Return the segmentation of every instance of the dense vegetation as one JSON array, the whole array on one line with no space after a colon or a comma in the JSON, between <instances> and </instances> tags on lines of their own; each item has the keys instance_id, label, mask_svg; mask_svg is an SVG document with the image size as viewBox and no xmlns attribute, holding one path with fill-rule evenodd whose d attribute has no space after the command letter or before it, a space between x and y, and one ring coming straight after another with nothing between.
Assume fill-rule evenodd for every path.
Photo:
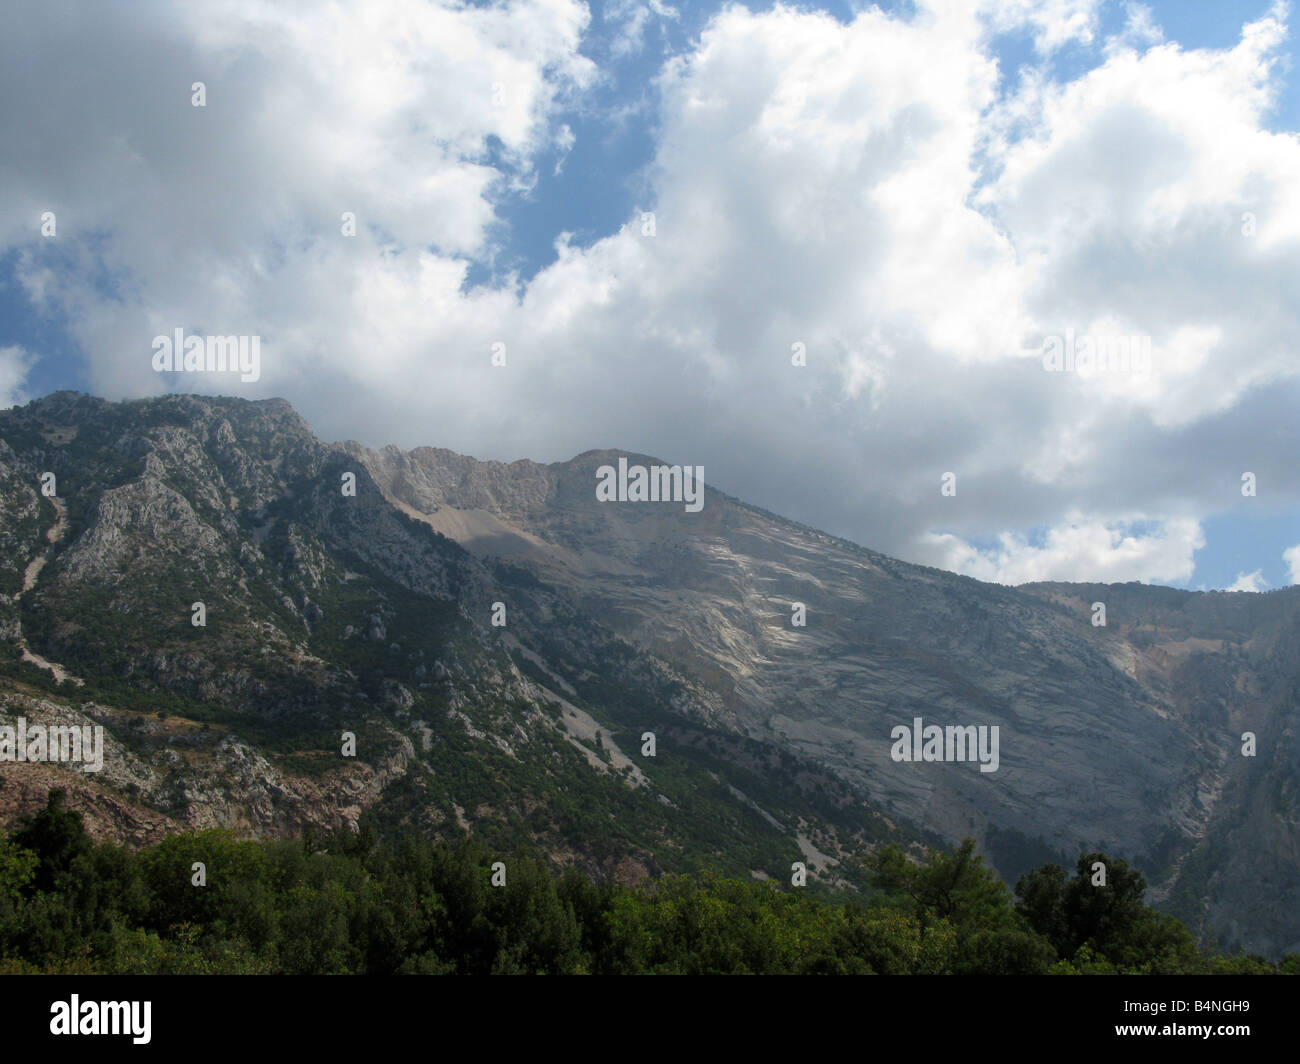
<instances>
[{"instance_id":1,"label":"dense vegetation","mask_svg":"<svg viewBox=\"0 0 1300 1064\"><path fill-rule=\"evenodd\" d=\"M1081 855L1075 877L1049 864L1021 878L1014 896L966 842L954 854L932 852L918 864L893 845L881 848L869 864L870 892L861 903L834 904L800 890L703 874L665 877L639 886L596 885L573 870L557 877L537 858L494 856L473 840L453 846L409 840L395 846L379 845L370 831L326 840L244 842L221 830L177 836L139 852L91 841L59 791L51 791L47 806L0 843L0 972L125 973L865 973L1300 973L1300 956L1289 955L1277 967L1258 957L1208 957L1199 953L1183 924L1144 905L1145 879L1123 861L1100 854ZM492 886L492 863L506 862L506 884ZM1091 885L1095 862L1106 864L1107 886ZM193 886L194 862L206 865L206 886Z\"/></svg>"}]
</instances>

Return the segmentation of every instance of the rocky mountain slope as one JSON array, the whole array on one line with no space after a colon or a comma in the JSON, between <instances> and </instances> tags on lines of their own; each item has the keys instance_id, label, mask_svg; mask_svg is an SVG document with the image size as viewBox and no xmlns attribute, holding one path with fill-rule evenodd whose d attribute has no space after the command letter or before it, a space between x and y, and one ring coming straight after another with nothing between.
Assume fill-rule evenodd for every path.
<instances>
[{"instance_id":1,"label":"rocky mountain slope","mask_svg":"<svg viewBox=\"0 0 1300 1064\"><path fill-rule=\"evenodd\" d=\"M286 403L180 397L115 405L70 393L0 413L0 476L6 568L0 572L0 632L9 647L0 664L0 725L51 720L103 725L107 748L102 773L58 765L0 764L0 817L9 820L39 805L52 781L62 778L101 833L141 842L173 829L223 825L260 835L358 826L445 836L472 830L505 852L531 848L595 874L625 877L716 864L734 873L788 877L793 861L811 864L820 889L861 880L860 856L881 839L913 841L827 768L727 727L724 700L653 654L643 653L517 566L480 559L390 503L354 456L319 442Z\"/></svg>"},{"instance_id":2,"label":"rocky mountain slope","mask_svg":"<svg viewBox=\"0 0 1300 1064\"><path fill-rule=\"evenodd\" d=\"M596 500L598 467L656 460L620 452L589 452L562 464L480 462L445 450L323 445L285 403L184 397L116 404L62 392L0 414L0 632L5 638L0 714L101 721L110 736L104 771L97 776L52 765L0 765L0 820L33 806L54 778L71 778L102 832L140 841L179 827L218 824L266 834L358 824L443 835L472 830L504 848L531 846L599 874L625 876L708 864L784 879L803 860L817 889L860 883L859 858L876 842L976 838L1005 876L1097 846L1137 860L1160 902L1212 941L1272 954L1300 949L1296 707L1300 691L1300 591L1198 594L1137 585L992 585L900 562L762 511L706 486L704 506ZM894 761L894 727L927 724L999 728L999 765ZM341 756L342 732L356 734L356 757ZM41 495L43 472L56 474L55 500ZM1242 732L1256 735L1256 756L1242 756ZM1106 603L1107 626L1092 625L1094 602ZM191 623L201 601L207 625Z\"/></svg>"},{"instance_id":3,"label":"rocky mountain slope","mask_svg":"<svg viewBox=\"0 0 1300 1064\"><path fill-rule=\"evenodd\" d=\"M1258 950L1300 945L1300 819L1297 808L1297 703L1300 698L1300 587L1264 594L1183 592L1139 585L1042 585L1008 588L900 562L764 512L710 488L699 514L672 504L600 504L593 499L597 467L618 461L617 452L591 452L557 465L479 462L433 448L372 450L346 444L392 502L482 557L501 556L527 568L583 611L719 695L729 729L813 759L896 818L937 832L950 842L974 834L1009 878L1044 859L1071 859L1086 845L1137 857L1153 883L1153 896L1211 939ZM891 758L891 729L919 717L927 724L999 727L1000 765L984 774L970 764L898 762ZM1243 756L1242 734L1256 735L1256 756ZM1093 625L1095 602L1106 605L1107 625ZM794 625L795 603L803 605L805 626Z\"/></svg>"}]
</instances>

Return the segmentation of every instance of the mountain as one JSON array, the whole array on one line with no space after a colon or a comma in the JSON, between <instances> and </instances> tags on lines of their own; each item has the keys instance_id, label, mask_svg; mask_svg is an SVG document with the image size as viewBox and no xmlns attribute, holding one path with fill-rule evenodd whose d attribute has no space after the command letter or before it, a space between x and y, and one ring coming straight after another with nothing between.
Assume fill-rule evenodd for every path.
<instances>
[{"instance_id":1,"label":"mountain","mask_svg":"<svg viewBox=\"0 0 1300 1064\"><path fill-rule=\"evenodd\" d=\"M1031 585L1009 588L897 561L770 514L710 488L704 510L692 515L670 505L597 504L593 496L597 467L617 461L617 452L591 452L560 464L476 462L440 449L370 450L345 444L394 504L482 556L507 556L636 646L673 662L683 675L719 694L728 727L756 741L775 744L828 768L892 817L937 832L949 842L975 835L1010 881L1034 864L1095 848L1137 856L1153 883L1153 896L1213 942L1265 951L1300 943L1296 709L1300 688L1300 587L1264 594L1187 592L1141 585ZM897 762L890 757L892 728L920 717L926 724L999 726L1000 766L990 774L964 764ZM1256 756L1243 756L1243 732L1255 734ZM791 625L794 602L805 607L805 627ZM1106 626L1093 625L1095 602L1106 605Z\"/></svg>"},{"instance_id":2,"label":"mountain","mask_svg":"<svg viewBox=\"0 0 1300 1064\"><path fill-rule=\"evenodd\" d=\"M73 779L102 832L140 841L182 826L222 824L261 834L360 824L446 836L469 829L503 850L535 846L556 862L623 879L704 864L785 880L794 861L806 861L817 890L861 885L860 857L884 840L915 844L975 837L1004 877L1093 848L1133 858L1152 883L1152 898L1214 944L1272 954L1300 949L1296 711L1300 685L1300 588L1262 594L1186 592L1141 585L992 585L895 560L753 507L708 485L697 513L677 502L600 502L595 494L601 466L663 464L651 456L596 450L559 464L482 462L444 450L322 444L285 402L177 397L119 404L62 392L0 414L1 626L9 646L0 711L100 721L110 737L104 772ZM998 729L997 771L969 763L894 761L895 727L929 725ZM63 766L3 766L0 818L33 807ZM340 756L342 732L356 734L357 757ZM55 499L40 494L43 472L55 473ZM206 627L190 623L196 601L205 604Z\"/></svg>"},{"instance_id":3,"label":"mountain","mask_svg":"<svg viewBox=\"0 0 1300 1064\"><path fill-rule=\"evenodd\" d=\"M286 403L184 397L116 404L66 392L0 414L0 485L5 567L0 573L0 633L7 643L2 724L88 722L105 726L107 751L101 774L55 765L3 764L0 816L8 821L39 806L53 781L63 779L98 834L142 843L182 828L225 826L256 835L358 827L450 837L469 830L505 853L531 848L594 874L626 879L711 864L738 874L788 877L795 860L827 869L819 887L861 882L860 857L881 841L915 842L919 834L892 824L835 773L774 743L751 740L727 725L722 698L580 611L521 566L482 560L393 505L349 452L320 443ZM655 756L642 756L646 733L654 733ZM492 625L495 602L504 605L504 627ZM54 497L41 494L45 473L53 473ZM345 732L355 737L355 757L344 756Z\"/></svg>"}]
</instances>

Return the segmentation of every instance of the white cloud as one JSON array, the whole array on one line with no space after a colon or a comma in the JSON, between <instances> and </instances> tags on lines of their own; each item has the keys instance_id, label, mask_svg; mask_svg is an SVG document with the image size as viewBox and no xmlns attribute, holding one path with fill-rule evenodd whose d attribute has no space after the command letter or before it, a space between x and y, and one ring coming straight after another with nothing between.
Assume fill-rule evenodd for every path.
<instances>
[{"instance_id":1,"label":"white cloud","mask_svg":"<svg viewBox=\"0 0 1300 1064\"><path fill-rule=\"evenodd\" d=\"M981 550L951 534L931 534L928 538L942 567L983 580L1006 584L1019 584L1037 581L1117 582L1137 581L1185 581L1192 575L1195 551L1205 545L1200 523L1185 518L1162 522L1154 531L1135 532L1130 521L1105 521L1074 514L1065 524L1048 529L1041 546L1028 543L1023 537L1008 533L1001 536L997 549Z\"/></svg>"},{"instance_id":2,"label":"white cloud","mask_svg":"<svg viewBox=\"0 0 1300 1064\"><path fill-rule=\"evenodd\" d=\"M1288 566L1290 580L1292 584L1300 584L1300 544L1286 549L1283 553L1283 559Z\"/></svg>"},{"instance_id":3,"label":"white cloud","mask_svg":"<svg viewBox=\"0 0 1300 1064\"><path fill-rule=\"evenodd\" d=\"M1269 586L1263 575L1261 568L1249 573L1240 572L1236 579L1226 590L1228 591L1261 592Z\"/></svg>"},{"instance_id":4,"label":"white cloud","mask_svg":"<svg viewBox=\"0 0 1300 1064\"><path fill-rule=\"evenodd\" d=\"M605 22L616 29L609 43L610 55L615 58L638 53L644 48L646 30L653 20L666 21L677 21L680 17L679 11L674 7L656 0L643 3L636 0L606 0L603 15Z\"/></svg>"},{"instance_id":5,"label":"white cloud","mask_svg":"<svg viewBox=\"0 0 1300 1064\"><path fill-rule=\"evenodd\" d=\"M27 402L27 397L21 388L33 360L29 353L19 346L0 347L0 410Z\"/></svg>"},{"instance_id":6,"label":"white cloud","mask_svg":"<svg viewBox=\"0 0 1300 1064\"><path fill-rule=\"evenodd\" d=\"M1164 34L1151 8L1145 4L1128 1L1125 5L1125 25L1120 33L1108 39L1105 44L1105 52L1109 56L1126 49L1141 49L1163 42Z\"/></svg>"},{"instance_id":7,"label":"white cloud","mask_svg":"<svg viewBox=\"0 0 1300 1064\"><path fill-rule=\"evenodd\" d=\"M1043 52L1096 37L1096 3L987 6L931 0L909 21L870 7L847 24L811 11L725 7L660 75L653 161L626 227L584 249L559 236L557 261L527 283L461 291L470 260L494 257L500 197L540 179L537 156L572 143L560 113L596 76L581 51L587 8L569 0L518 0L502 7L383 3L318 8L147 4L70 24L36 8L0 45L0 137L33 146L0 173L0 248L18 249L21 279L43 308L68 310L102 394L135 396L171 387L148 368L152 336L176 329L262 335L262 379L256 386L188 378L179 387L289 397L324 437L445 446L482 457L556 459L611 445L705 465L721 489L897 555L1001 579L1187 579L1204 517L1228 507L1241 470L1254 470L1276 498L1300 504L1300 472L1284 457L1300 446L1293 336L1300 335L1300 140L1266 129L1286 27L1275 17L1255 21L1232 49L1186 50L1133 31L1073 82L1026 76L1008 97L988 45L991 31L1028 25ZM1150 336L1155 367L1149 377L1045 373L1033 345L1065 331ZM57 245L33 237L43 209L60 212ZM189 107L191 81L208 82L208 108ZM958 498L939 495L941 472L959 473ZM357 212L358 236L338 234L343 210ZM1007 531L1050 527L1042 546ZM642 236L639 210L655 211L656 235ZM493 343L506 344L507 368L490 366ZM790 366L791 344L805 344L808 366ZM968 546L1000 532L1000 548L982 552ZM1258 218L1255 237L1241 233L1245 211ZM1152 531L1137 515L1166 515Z\"/></svg>"},{"instance_id":8,"label":"white cloud","mask_svg":"<svg viewBox=\"0 0 1300 1064\"><path fill-rule=\"evenodd\" d=\"M1036 51L1044 55L1050 54L1070 42L1090 43L1096 34L1101 0L987 0L983 6L994 28L999 32L1025 28L1033 33Z\"/></svg>"}]
</instances>

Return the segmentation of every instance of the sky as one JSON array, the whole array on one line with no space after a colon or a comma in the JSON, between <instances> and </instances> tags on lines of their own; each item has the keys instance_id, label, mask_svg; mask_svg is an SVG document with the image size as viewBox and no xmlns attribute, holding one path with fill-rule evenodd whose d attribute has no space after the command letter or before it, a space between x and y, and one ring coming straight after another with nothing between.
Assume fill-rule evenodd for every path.
<instances>
[{"instance_id":1,"label":"sky","mask_svg":"<svg viewBox=\"0 0 1300 1064\"><path fill-rule=\"evenodd\" d=\"M323 440L441 446L482 459L560 461L594 448L618 448L705 468L706 485L893 556L1011 585L1034 580L1141 581L1186 588L1265 591L1300 582L1300 98L1294 11L1285 2L932 0L874 5L531 0L500 2L18 2L7 5L0 74L0 408L68 387L114 400L183 392L289 399ZM155 337L256 336L258 374L157 371Z\"/></svg>"}]
</instances>

